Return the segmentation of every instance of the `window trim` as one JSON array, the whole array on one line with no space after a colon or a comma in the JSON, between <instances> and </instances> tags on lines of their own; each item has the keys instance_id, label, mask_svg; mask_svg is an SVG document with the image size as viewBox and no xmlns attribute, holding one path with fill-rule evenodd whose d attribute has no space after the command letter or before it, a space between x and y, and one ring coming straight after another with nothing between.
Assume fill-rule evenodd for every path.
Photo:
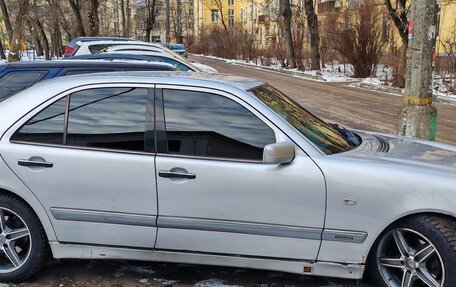
<instances>
[{"instance_id":1,"label":"window trim","mask_svg":"<svg viewBox=\"0 0 456 287\"><path fill-rule=\"evenodd\" d=\"M56 95L37 106L25 115L7 130L4 136L9 143L33 146L64 148L79 150L105 152L140 155L150 155L155 156L156 152L156 146L155 146L155 151L146 152L146 142L151 140L146 137L150 137L151 133L147 133L147 128L156 124L154 123L150 123L150 114L153 113L154 107L149 104L153 102L149 97L154 94L150 92L155 89L155 84L145 84L123 83L114 83L92 84L75 87ZM61 144L54 144L30 142L25 141L11 140L12 136L24 126L29 120L56 102L66 97L67 97L66 104L64 124L64 143L66 140L65 133L67 133L68 125L68 115L69 103L71 94L82 91L101 88L142 88L148 90L148 102L146 107L145 122L144 151L134 151L115 149L78 146ZM152 139L154 143L156 141Z\"/></svg>"},{"instance_id":2,"label":"window trim","mask_svg":"<svg viewBox=\"0 0 456 287\"><path fill-rule=\"evenodd\" d=\"M182 158L198 160L207 160L229 162L237 162L246 163L263 164L263 160L255 160L232 158L227 157L225 158L218 157L198 156L171 154L167 152L167 142L165 116L163 94L163 90L177 90L184 91L201 92L213 94L227 98L242 106L250 112L273 131L275 137L276 143L280 141L280 137L284 137L284 133L281 131L262 114L249 104L240 98L232 94L222 91L214 89L190 86L185 86L160 84L156 86L156 97L155 108L156 120L155 118L156 128L157 150L157 156L161 156L175 158Z\"/></svg>"}]
</instances>

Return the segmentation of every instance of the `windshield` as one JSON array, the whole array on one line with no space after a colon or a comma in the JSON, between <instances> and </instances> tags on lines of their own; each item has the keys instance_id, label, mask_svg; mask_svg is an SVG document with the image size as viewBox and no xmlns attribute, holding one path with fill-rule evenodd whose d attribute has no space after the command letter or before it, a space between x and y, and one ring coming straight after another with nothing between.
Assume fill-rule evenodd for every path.
<instances>
[{"instance_id":1,"label":"windshield","mask_svg":"<svg viewBox=\"0 0 456 287\"><path fill-rule=\"evenodd\" d=\"M348 140L339 132L330 125L317 117L279 91L267 85L265 85L252 89L251 92L271 109L295 128L305 137L313 143L326 154L335 154L349 150L352 146Z\"/></svg>"}]
</instances>

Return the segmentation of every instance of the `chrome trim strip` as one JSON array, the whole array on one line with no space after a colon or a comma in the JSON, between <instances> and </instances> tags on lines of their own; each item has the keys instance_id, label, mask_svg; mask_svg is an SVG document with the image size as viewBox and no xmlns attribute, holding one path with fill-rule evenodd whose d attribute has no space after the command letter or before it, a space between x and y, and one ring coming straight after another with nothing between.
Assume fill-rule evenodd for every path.
<instances>
[{"instance_id":1,"label":"chrome trim strip","mask_svg":"<svg viewBox=\"0 0 456 287\"><path fill-rule=\"evenodd\" d=\"M362 244L366 239L368 234L366 232L352 231L339 230L325 229L323 232L322 236L322 240L327 241L336 241L353 243Z\"/></svg>"},{"instance_id":2,"label":"chrome trim strip","mask_svg":"<svg viewBox=\"0 0 456 287\"><path fill-rule=\"evenodd\" d=\"M292 238L315 240L321 240L322 229L316 228L309 228L290 226L286 226L241 222L225 221L201 219L166 217L159 217L157 221L157 226L160 228L183 229L187 230L210 231L217 232L236 233L253 235L257 235Z\"/></svg>"},{"instance_id":3,"label":"chrome trim strip","mask_svg":"<svg viewBox=\"0 0 456 287\"><path fill-rule=\"evenodd\" d=\"M59 220L76 221L88 222L101 223L111 224L130 225L137 226L156 227L156 221L157 217L153 215L146 215L125 213L107 212L103 211L81 210L61 208L51 208L51 212L55 219Z\"/></svg>"}]
</instances>

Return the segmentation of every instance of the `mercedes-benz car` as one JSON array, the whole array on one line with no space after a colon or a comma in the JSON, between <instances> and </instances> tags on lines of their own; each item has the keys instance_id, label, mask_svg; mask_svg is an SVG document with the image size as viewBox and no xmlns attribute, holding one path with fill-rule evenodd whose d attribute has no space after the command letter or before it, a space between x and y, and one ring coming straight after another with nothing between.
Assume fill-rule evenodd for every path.
<instances>
[{"instance_id":1,"label":"mercedes-benz car","mask_svg":"<svg viewBox=\"0 0 456 287\"><path fill-rule=\"evenodd\" d=\"M368 273L375 286L456 286L456 150L454 146L397 136L351 130L323 121L268 84L255 80L220 74L165 72L148 73L128 72L71 76L41 82L0 102L0 282L15 282L27 279L43 265L50 254L55 258L124 259L231 266L283 271L297 274L359 279Z\"/></svg>"}]
</instances>

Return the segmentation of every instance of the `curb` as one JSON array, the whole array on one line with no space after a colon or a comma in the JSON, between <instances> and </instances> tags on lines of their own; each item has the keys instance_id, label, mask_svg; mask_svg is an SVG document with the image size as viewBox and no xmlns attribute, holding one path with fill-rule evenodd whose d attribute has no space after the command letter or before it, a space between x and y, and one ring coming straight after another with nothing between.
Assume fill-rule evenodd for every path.
<instances>
[{"instance_id":1,"label":"curb","mask_svg":"<svg viewBox=\"0 0 456 287\"><path fill-rule=\"evenodd\" d=\"M280 70L262 66L258 66L246 64L238 63L229 63L232 64L256 69L269 71L296 76L324 82L328 82L327 81L324 77L317 75L312 75L291 71L289 71L284 69L280 69Z\"/></svg>"},{"instance_id":2,"label":"curb","mask_svg":"<svg viewBox=\"0 0 456 287\"><path fill-rule=\"evenodd\" d=\"M375 85L361 82L362 83L353 83L349 85L352 87L361 88L375 91L387 93L399 96L403 96L403 89L398 88L379 85ZM448 97L436 94L433 94L433 101L438 103L456 106L456 98Z\"/></svg>"}]
</instances>

